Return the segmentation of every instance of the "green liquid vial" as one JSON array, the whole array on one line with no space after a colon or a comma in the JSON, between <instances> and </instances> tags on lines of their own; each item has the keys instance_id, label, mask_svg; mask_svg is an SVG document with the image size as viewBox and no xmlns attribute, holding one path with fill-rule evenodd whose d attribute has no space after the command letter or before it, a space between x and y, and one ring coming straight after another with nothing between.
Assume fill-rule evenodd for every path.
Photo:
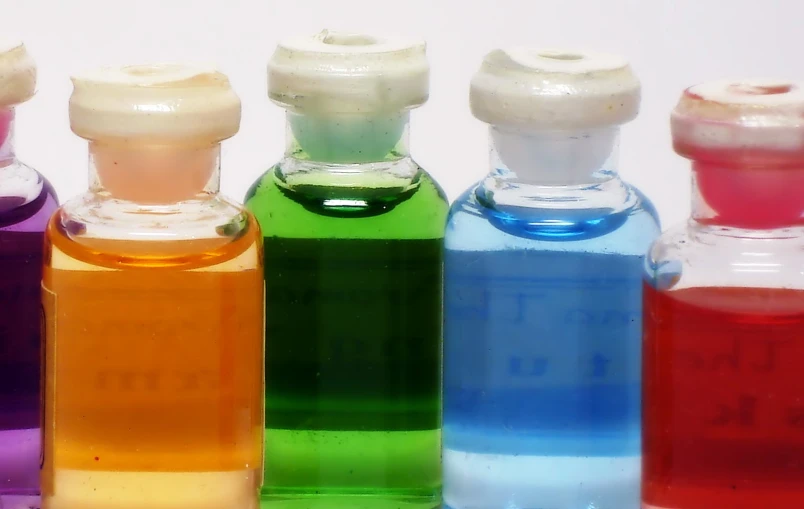
<instances>
[{"instance_id":1,"label":"green liquid vial","mask_svg":"<svg viewBox=\"0 0 804 509\"><path fill-rule=\"evenodd\" d=\"M409 110L424 103L428 95L428 67L423 43L361 35L326 32L280 43L269 65L269 95L288 111L288 143L285 158L261 177L248 192L245 202L260 223L264 237L266 273L266 414L264 480L261 495L262 509L431 509L441 506L441 404L443 237L448 207L443 191L409 156L407 141Z\"/></svg>"}]
</instances>

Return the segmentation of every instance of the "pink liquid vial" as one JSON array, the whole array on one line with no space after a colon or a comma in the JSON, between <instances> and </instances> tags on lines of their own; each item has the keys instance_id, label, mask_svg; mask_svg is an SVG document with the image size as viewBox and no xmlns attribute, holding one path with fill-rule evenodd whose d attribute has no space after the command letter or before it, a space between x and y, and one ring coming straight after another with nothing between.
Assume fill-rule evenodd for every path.
<instances>
[{"instance_id":1,"label":"pink liquid vial","mask_svg":"<svg viewBox=\"0 0 804 509\"><path fill-rule=\"evenodd\" d=\"M693 163L692 215L687 222L662 234L647 257L643 325L643 442L642 509L772 509L804 506L804 315L804 86L769 80L705 83L686 90L671 117L674 149Z\"/></svg>"}]
</instances>

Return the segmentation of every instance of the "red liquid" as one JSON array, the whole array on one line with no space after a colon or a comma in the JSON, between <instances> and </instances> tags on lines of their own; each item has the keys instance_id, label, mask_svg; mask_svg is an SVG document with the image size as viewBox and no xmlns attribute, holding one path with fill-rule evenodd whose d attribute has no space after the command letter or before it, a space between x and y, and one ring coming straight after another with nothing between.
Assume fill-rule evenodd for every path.
<instances>
[{"instance_id":1,"label":"red liquid","mask_svg":"<svg viewBox=\"0 0 804 509\"><path fill-rule=\"evenodd\" d=\"M804 290L729 288L695 288L661 293L647 284L644 291L643 410L643 509L795 509L804 507Z\"/></svg>"}]
</instances>

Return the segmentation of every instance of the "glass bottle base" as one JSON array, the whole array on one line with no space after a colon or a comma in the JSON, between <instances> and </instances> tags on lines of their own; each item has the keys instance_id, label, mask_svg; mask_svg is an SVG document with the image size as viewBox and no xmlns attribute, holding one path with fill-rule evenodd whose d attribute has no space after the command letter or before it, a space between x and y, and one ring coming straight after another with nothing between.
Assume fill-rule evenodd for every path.
<instances>
[{"instance_id":1,"label":"glass bottle base","mask_svg":"<svg viewBox=\"0 0 804 509\"><path fill-rule=\"evenodd\" d=\"M261 472L253 469L234 471L204 472L126 472L56 469L52 476L52 484L42 502L42 509L234 509L256 509L257 494Z\"/></svg>"},{"instance_id":2,"label":"glass bottle base","mask_svg":"<svg viewBox=\"0 0 804 509\"><path fill-rule=\"evenodd\" d=\"M266 432L266 466L261 505L263 509L429 509L440 506L440 444L441 430L387 431L285 430L268 428Z\"/></svg>"},{"instance_id":3,"label":"glass bottle base","mask_svg":"<svg viewBox=\"0 0 804 509\"><path fill-rule=\"evenodd\" d=\"M316 493L306 493L263 495L260 504L260 509L435 509L441 507L441 498L435 495L417 496L382 494L350 494L328 493L320 491Z\"/></svg>"},{"instance_id":4,"label":"glass bottle base","mask_svg":"<svg viewBox=\"0 0 804 509\"><path fill-rule=\"evenodd\" d=\"M0 494L0 509L40 509L41 504L39 495L17 494L7 494Z\"/></svg>"},{"instance_id":5,"label":"glass bottle base","mask_svg":"<svg viewBox=\"0 0 804 509\"><path fill-rule=\"evenodd\" d=\"M0 430L0 509L36 509L40 506L38 488L39 484L40 432L39 428Z\"/></svg>"},{"instance_id":6,"label":"glass bottle base","mask_svg":"<svg viewBox=\"0 0 804 509\"><path fill-rule=\"evenodd\" d=\"M792 482L764 480L750 481L735 477L733 482L712 485L704 480L698 480L682 485L663 482L645 482L643 486L643 501L640 509L758 509L799 508L804 497L804 491L797 480ZM744 487L750 483L749 488Z\"/></svg>"},{"instance_id":7,"label":"glass bottle base","mask_svg":"<svg viewBox=\"0 0 804 509\"><path fill-rule=\"evenodd\" d=\"M637 509L639 505L639 484L641 465L640 456L578 457L556 456L523 456L483 454L444 449L444 506L453 509L576 509L580 508L609 509Z\"/></svg>"}]
</instances>

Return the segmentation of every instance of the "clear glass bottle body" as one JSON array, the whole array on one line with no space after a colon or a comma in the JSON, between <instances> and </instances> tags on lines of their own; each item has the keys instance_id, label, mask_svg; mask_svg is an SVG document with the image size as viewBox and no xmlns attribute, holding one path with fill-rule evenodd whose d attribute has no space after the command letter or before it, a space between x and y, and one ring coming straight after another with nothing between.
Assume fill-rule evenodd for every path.
<instances>
[{"instance_id":1,"label":"clear glass bottle body","mask_svg":"<svg viewBox=\"0 0 804 509\"><path fill-rule=\"evenodd\" d=\"M52 187L42 175L15 158L13 147L13 135L15 111L11 109L0 109L0 297L2 301L0 308L0 507L14 509L39 506L40 415L40 355L41 298L40 291L43 239L46 223L57 206L57 197Z\"/></svg>"},{"instance_id":2,"label":"clear glass bottle body","mask_svg":"<svg viewBox=\"0 0 804 509\"><path fill-rule=\"evenodd\" d=\"M45 327L44 453L42 471L43 507L52 509L161 508L256 508L262 452L263 314L262 247L258 224L243 208L218 194L220 146L186 147L131 144L127 146L92 142L90 146L90 191L62 205L47 227L43 282Z\"/></svg>"},{"instance_id":3,"label":"clear glass bottle body","mask_svg":"<svg viewBox=\"0 0 804 509\"><path fill-rule=\"evenodd\" d=\"M492 174L453 203L446 232L445 285L445 395L444 428L445 505L453 509L515 507L631 509L638 507L640 458L640 338L641 270L644 254L659 232L658 219L650 201L616 175L616 129L575 133L535 133L524 136L492 130Z\"/></svg>"},{"instance_id":4,"label":"clear glass bottle body","mask_svg":"<svg viewBox=\"0 0 804 509\"><path fill-rule=\"evenodd\" d=\"M431 509L441 504L441 387L443 231L448 207L440 187L409 157L406 141L407 114L399 116L391 137L386 131L387 123L355 115L326 121L292 116L287 156L257 181L246 196L247 207L256 215L263 229L266 273L266 397L265 464L262 503L263 508L301 507L314 508L363 507L373 509L399 507ZM306 142L300 128L315 128L319 133ZM340 162L326 162L315 153Z\"/></svg>"},{"instance_id":5,"label":"clear glass bottle body","mask_svg":"<svg viewBox=\"0 0 804 509\"><path fill-rule=\"evenodd\" d=\"M801 368L804 363L804 257L804 204L801 169L752 164L744 167L734 162L712 163L693 163L693 216L688 222L663 234L653 246L646 261L644 363L643 508L698 509L717 507L748 509L798 506L804 495L804 448Z\"/></svg>"}]
</instances>

